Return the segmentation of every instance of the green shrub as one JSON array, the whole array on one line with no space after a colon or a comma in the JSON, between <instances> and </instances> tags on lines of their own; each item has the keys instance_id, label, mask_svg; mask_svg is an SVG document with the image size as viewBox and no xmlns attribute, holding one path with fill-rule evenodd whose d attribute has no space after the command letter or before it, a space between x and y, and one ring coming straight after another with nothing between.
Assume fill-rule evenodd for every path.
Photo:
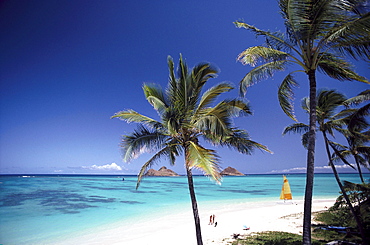
<instances>
[{"instance_id":1,"label":"green shrub","mask_svg":"<svg viewBox=\"0 0 370 245\"><path fill-rule=\"evenodd\" d=\"M250 236L248 236L242 239L238 239L231 244L233 245L287 245L301 245L302 243L302 236L296 234L284 232L269 231L271 232L262 232L256 233ZM319 241L313 240L311 245L315 245L326 244L324 243L320 243Z\"/></svg>"}]
</instances>

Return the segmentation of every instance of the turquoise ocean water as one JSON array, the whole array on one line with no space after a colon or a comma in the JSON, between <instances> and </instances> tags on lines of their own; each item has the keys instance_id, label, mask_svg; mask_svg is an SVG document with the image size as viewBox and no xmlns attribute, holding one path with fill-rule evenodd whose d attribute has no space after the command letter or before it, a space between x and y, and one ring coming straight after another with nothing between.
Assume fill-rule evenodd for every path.
<instances>
[{"instance_id":1,"label":"turquoise ocean water","mask_svg":"<svg viewBox=\"0 0 370 245\"><path fill-rule=\"evenodd\" d=\"M55 175L11 176L3 175L0 179L0 244L47 244L47 241L58 240L77 234L86 230L117 222L137 222L146 217L157 214L170 214L173 210L190 207L190 202L186 177L149 177L144 179L139 189L135 189L137 176L129 176L63 175L59 176ZM203 176L195 176L194 181L199 205L217 205L241 202L270 201L278 201L282 184L282 175L250 175L239 177L224 177L221 185L216 184ZM339 189L332 174L315 174L314 199L336 198L339 193ZM304 195L305 179L305 174L287 175L293 194L293 199L302 200ZM360 181L357 174L341 174L341 179L357 183ZM370 179L370 174L365 174L366 179Z\"/></svg>"}]
</instances>

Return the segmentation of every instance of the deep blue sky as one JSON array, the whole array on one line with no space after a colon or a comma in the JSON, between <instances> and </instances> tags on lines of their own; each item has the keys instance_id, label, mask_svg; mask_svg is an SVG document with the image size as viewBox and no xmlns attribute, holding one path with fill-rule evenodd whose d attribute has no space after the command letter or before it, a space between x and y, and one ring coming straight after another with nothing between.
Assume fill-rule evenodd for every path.
<instances>
[{"instance_id":1,"label":"deep blue sky","mask_svg":"<svg viewBox=\"0 0 370 245\"><path fill-rule=\"evenodd\" d=\"M275 0L176 1L172 0L160 1L115 0L97 1L5 0L0 3L0 114L0 173L111 173L136 174L142 165L151 155L146 154L128 164L122 162L119 148L120 136L132 131L136 125L110 118L114 113L124 109L133 109L149 116L156 117L155 113L144 97L141 89L143 82L155 82L165 87L168 81L167 56L171 55L177 65L180 52L191 67L200 62L210 62L220 69L219 77L209 81L210 86L226 80L236 85L251 68L236 62L237 55L248 47L261 44L264 40L255 38L253 34L243 29L237 29L232 22L241 19L264 30L285 30ZM250 89L247 96L254 112L253 116L235 119L236 124L249 132L252 139L268 146L274 155L257 151L249 157L227 149L217 148L222 159L222 167L232 166L245 173L303 172L306 164L306 153L302 146L298 135L281 136L283 128L294 122L283 114L277 102L277 87L285 73L281 72L271 79L259 83ZM370 86L357 82L341 82L332 80L324 76L318 76L318 87L334 88L352 97ZM307 116L300 111L300 101L308 92L306 75L299 75L300 88L296 90L297 117L300 121L307 122ZM318 172L327 171L323 168L327 163L320 137L318 137L316 167ZM361 75L369 77L368 67L364 62L356 63L356 69ZM180 158L174 170L184 174L183 162ZM227 96L231 98L239 95L236 88ZM166 160L155 167L168 166ZM117 166L121 167L122 171L112 171Z\"/></svg>"}]
</instances>

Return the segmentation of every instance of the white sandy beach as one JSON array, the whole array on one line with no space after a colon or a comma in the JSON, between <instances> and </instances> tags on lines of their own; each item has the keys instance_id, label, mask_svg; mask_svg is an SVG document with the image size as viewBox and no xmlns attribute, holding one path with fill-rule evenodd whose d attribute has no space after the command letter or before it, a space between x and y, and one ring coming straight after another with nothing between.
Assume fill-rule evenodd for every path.
<instances>
[{"instance_id":1,"label":"white sandy beach","mask_svg":"<svg viewBox=\"0 0 370 245\"><path fill-rule=\"evenodd\" d=\"M301 234L302 230L303 208L303 201L299 200L288 203L274 202L264 202L242 203L227 205L221 207L213 208L199 206L203 240L205 244L225 244L232 239L232 235L235 233L243 235L261 231L283 231ZM191 245L196 244L194 223L191 208L189 210L180 213L163 216L163 217L135 223L129 226L125 225L119 225L105 230L99 231L62 241L58 241L54 244L83 244L87 245L98 244L104 244L147 245L151 244L171 245L176 244ZM326 200L314 200L312 211L314 212L326 209L334 204L335 199ZM209 225L209 215L215 214L216 227ZM251 230L243 230L244 225L249 226Z\"/></svg>"}]
</instances>

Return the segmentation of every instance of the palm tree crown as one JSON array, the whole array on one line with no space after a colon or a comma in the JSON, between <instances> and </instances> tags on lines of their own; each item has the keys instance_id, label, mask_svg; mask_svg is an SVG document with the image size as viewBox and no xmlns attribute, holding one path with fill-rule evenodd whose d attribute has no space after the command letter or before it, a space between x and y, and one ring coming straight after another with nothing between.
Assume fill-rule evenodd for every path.
<instances>
[{"instance_id":1,"label":"palm tree crown","mask_svg":"<svg viewBox=\"0 0 370 245\"><path fill-rule=\"evenodd\" d=\"M259 29L246 23L238 21L234 24L240 28L244 28L253 32L258 36L265 37L265 46L250 47L239 54L238 60L243 63L254 67L242 80L240 84L240 92L245 94L248 87L261 80L270 77L277 71L287 70L289 64L296 64L301 68L290 73L285 77L279 88L279 102L284 112L290 117L294 119L292 100L293 89L298 84L293 75L296 72L304 72L308 74L317 70L337 80L354 80L369 83L365 78L357 74L350 63L341 55L348 54L355 58L370 59L370 12L363 12L366 1L362 0L351 1L347 0L311 1L298 0L294 1L280 0L279 4L282 16L285 22L286 33L265 31ZM260 61L265 64L259 65Z\"/></svg>"},{"instance_id":2,"label":"palm tree crown","mask_svg":"<svg viewBox=\"0 0 370 245\"><path fill-rule=\"evenodd\" d=\"M133 110L127 110L116 113L112 118L119 118L125 121L138 123L141 125L130 135L124 136L122 141L123 155L124 160L129 161L144 152L153 151L158 151L142 168L139 175L139 181L149 167L162 157L168 157L171 164L175 164L175 158L182 153L187 153L187 157L186 168L198 168L218 182L220 180L219 169L219 158L214 150L204 148L200 143L199 137L216 145L227 146L245 154L251 154L254 148L269 151L266 147L251 140L247 132L233 126L231 118L237 116L251 114L249 104L240 99L224 100L212 107L210 106L220 94L230 91L234 87L227 83L221 83L210 88L202 94L201 92L207 80L216 76L217 70L206 63L197 65L190 73L181 56L180 59L177 79L175 75L173 59L169 56L168 61L170 75L167 89L163 91L160 86L153 84L144 84L143 89L146 98L160 116L160 120L156 120L143 115Z\"/></svg>"}]
</instances>

